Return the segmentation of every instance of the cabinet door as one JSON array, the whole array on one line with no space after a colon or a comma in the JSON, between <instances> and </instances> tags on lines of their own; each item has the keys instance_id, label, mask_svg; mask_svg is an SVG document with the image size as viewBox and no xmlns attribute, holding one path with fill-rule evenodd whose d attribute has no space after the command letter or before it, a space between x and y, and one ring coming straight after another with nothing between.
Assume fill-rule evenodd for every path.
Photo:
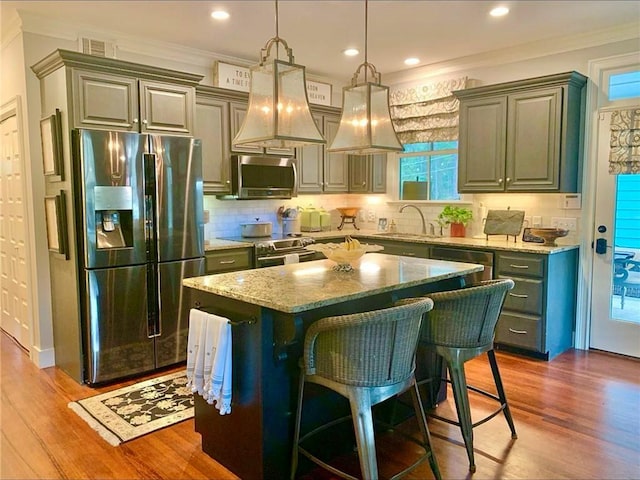
<instances>
[{"instance_id":1,"label":"cabinet door","mask_svg":"<svg viewBox=\"0 0 640 480\"><path fill-rule=\"evenodd\" d=\"M333 193L340 192L349 192L349 187L348 183L349 173L348 155L344 153L330 153L325 150L324 161L324 191ZM337 117L325 117L324 122L324 135L327 141L327 146L331 144L337 132L341 120Z\"/></svg>"},{"instance_id":2,"label":"cabinet door","mask_svg":"<svg viewBox=\"0 0 640 480\"><path fill-rule=\"evenodd\" d=\"M195 89L191 87L141 80L140 89L141 133L163 133L193 135L195 100Z\"/></svg>"},{"instance_id":3,"label":"cabinet door","mask_svg":"<svg viewBox=\"0 0 640 480\"><path fill-rule=\"evenodd\" d=\"M138 91L137 80L134 78L102 73L73 70L73 90L78 94L74 102L73 121L73 128L83 128L128 131L139 131L138 108Z\"/></svg>"},{"instance_id":4,"label":"cabinet door","mask_svg":"<svg viewBox=\"0 0 640 480\"><path fill-rule=\"evenodd\" d=\"M229 126L228 122L229 114L229 102L208 98L198 98L196 105L196 120L194 132L194 136L202 140L202 161L203 189L204 193L227 194L231 192L230 173Z\"/></svg>"},{"instance_id":5,"label":"cabinet door","mask_svg":"<svg viewBox=\"0 0 640 480\"><path fill-rule=\"evenodd\" d=\"M349 191L355 193L365 193L370 191L371 185L369 184L370 172L370 158L366 155L348 155L349 173Z\"/></svg>"},{"instance_id":6,"label":"cabinet door","mask_svg":"<svg viewBox=\"0 0 640 480\"><path fill-rule=\"evenodd\" d=\"M467 192L504 192L506 131L507 119L507 96L495 96L495 97L460 100L460 119L458 191L462 193Z\"/></svg>"},{"instance_id":7,"label":"cabinet door","mask_svg":"<svg viewBox=\"0 0 640 480\"><path fill-rule=\"evenodd\" d=\"M298 193L322 193L323 187L323 159L324 145L318 144L319 145L312 144L306 145L297 149L297 155ZM314 116L314 120L322 132L323 127L323 116Z\"/></svg>"},{"instance_id":8,"label":"cabinet door","mask_svg":"<svg viewBox=\"0 0 640 480\"><path fill-rule=\"evenodd\" d=\"M373 154L371 157L371 168L370 191L373 193L386 193L387 189L387 154Z\"/></svg>"},{"instance_id":9,"label":"cabinet door","mask_svg":"<svg viewBox=\"0 0 640 480\"><path fill-rule=\"evenodd\" d=\"M546 190L557 191L559 187L562 99L562 87L557 87L509 95L508 107L507 154L505 187L507 191L542 191Z\"/></svg>"},{"instance_id":10,"label":"cabinet door","mask_svg":"<svg viewBox=\"0 0 640 480\"><path fill-rule=\"evenodd\" d=\"M262 154L264 150L261 146L255 145L234 145L233 140L239 131L243 123L249 107L245 104L232 102L230 104L230 136L231 148L233 152Z\"/></svg>"}]
</instances>

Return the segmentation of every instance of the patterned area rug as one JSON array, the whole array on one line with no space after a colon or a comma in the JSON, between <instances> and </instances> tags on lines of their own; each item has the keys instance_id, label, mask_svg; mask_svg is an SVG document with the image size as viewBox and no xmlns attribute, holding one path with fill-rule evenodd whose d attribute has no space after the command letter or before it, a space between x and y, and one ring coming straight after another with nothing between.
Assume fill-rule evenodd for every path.
<instances>
[{"instance_id":1,"label":"patterned area rug","mask_svg":"<svg viewBox=\"0 0 640 480\"><path fill-rule=\"evenodd\" d=\"M178 372L148 380L109 392L97 395L75 402L71 402L67 405L82 418L109 443L114 446L176 423L193 417L194 413L193 393L186 387L187 379L185 372Z\"/></svg>"}]
</instances>

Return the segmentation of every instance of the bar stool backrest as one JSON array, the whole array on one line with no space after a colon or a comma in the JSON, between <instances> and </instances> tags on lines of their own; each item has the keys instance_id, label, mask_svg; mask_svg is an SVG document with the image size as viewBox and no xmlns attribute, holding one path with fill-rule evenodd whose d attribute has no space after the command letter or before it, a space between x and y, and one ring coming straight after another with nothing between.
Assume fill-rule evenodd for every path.
<instances>
[{"instance_id":1,"label":"bar stool backrest","mask_svg":"<svg viewBox=\"0 0 640 480\"><path fill-rule=\"evenodd\" d=\"M512 279L500 279L481 282L461 289L429 294L429 298L434 301L434 308L427 313L421 332L421 342L429 344L460 348L473 348L486 346L492 344L497 323L507 292L515 286Z\"/></svg>"},{"instance_id":2,"label":"bar stool backrest","mask_svg":"<svg viewBox=\"0 0 640 480\"><path fill-rule=\"evenodd\" d=\"M347 385L366 387L391 385L407 379L413 374L415 367L415 355L423 315L434 305L430 298L416 298L404 301L402 305L374 311L347 315L328 317L318 320L310 326L305 337L304 358L304 366L306 375L317 375Z\"/></svg>"}]
</instances>

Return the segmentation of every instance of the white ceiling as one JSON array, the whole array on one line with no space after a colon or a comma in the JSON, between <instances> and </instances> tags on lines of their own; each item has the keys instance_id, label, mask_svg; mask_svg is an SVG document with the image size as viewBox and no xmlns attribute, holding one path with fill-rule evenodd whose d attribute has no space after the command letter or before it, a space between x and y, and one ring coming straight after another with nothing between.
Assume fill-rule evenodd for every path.
<instances>
[{"instance_id":1,"label":"white ceiling","mask_svg":"<svg viewBox=\"0 0 640 480\"><path fill-rule=\"evenodd\" d=\"M442 64L457 59L535 44L542 48L552 48L579 37L597 36L601 39L617 39L621 31L640 39L640 1L543 1L396 1L371 0L369 4L368 41L368 60L384 75L409 69L402 61L411 55L421 59L421 66ZM0 3L1 29L6 33L15 20L15 9L72 24L76 29L120 36L165 42L257 63L260 50L269 38L275 36L275 2L267 0L253 1L223 0L177 1L2 1ZM348 80L364 60L363 54L349 59L340 52L349 46L364 49L364 1L320 1L279 0L279 32L293 50L296 62L305 65L310 75ZM488 10L499 3L510 6L510 14L501 18L489 17ZM215 7L223 7L232 15L226 22L214 21L209 15Z\"/></svg>"}]
</instances>

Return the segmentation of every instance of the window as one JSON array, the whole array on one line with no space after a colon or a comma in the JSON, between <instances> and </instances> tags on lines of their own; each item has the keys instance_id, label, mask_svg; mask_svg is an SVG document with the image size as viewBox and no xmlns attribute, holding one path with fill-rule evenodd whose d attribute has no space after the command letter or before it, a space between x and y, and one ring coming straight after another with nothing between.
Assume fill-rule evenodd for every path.
<instances>
[{"instance_id":1,"label":"window","mask_svg":"<svg viewBox=\"0 0 640 480\"><path fill-rule=\"evenodd\" d=\"M629 72L613 74L609 77L608 97L610 101L640 97L640 71L631 71Z\"/></svg>"},{"instance_id":2,"label":"window","mask_svg":"<svg viewBox=\"0 0 640 480\"><path fill-rule=\"evenodd\" d=\"M457 191L458 141L429 142L405 144L403 152L399 154L399 199L404 200L459 200L460 196Z\"/></svg>"}]
</instances>

